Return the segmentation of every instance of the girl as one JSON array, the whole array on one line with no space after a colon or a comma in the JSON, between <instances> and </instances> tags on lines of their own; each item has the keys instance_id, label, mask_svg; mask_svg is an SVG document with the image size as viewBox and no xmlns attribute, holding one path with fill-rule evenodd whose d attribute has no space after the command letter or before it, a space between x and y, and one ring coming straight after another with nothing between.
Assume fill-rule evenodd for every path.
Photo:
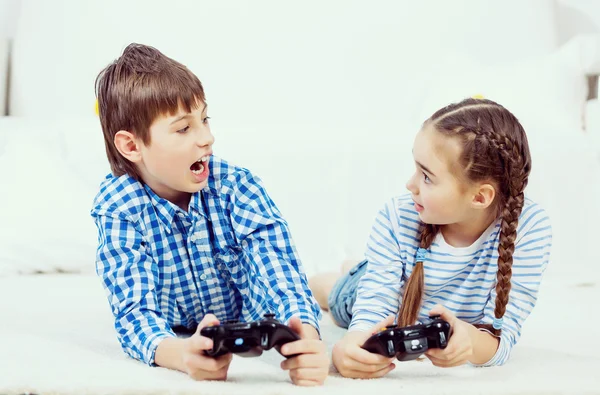
<instances>
[{"instance_id":1,"label":"girl","mask_svg":"<svg viewBox=\"0 0 600 395\"><path fill-rule=\"evenodd\" d=\"M373 331L392 323L402 326L410 325L437 313L452 326L453 334L446 349L431 349L424 354L437 366L448 367L469 363L480 366L500 365L506 362L512 348L520 337L521 327L535 305L542 275L549 261L552 235L549 218L541 207L523 196L531 168L531 159L525 132L515 116L499 104L489 100L467 99L441 109L426 121L416 137L413 148L416 171L406 185L411 194L392 199L378 214L367 244L366 258L335 282L324 276L313 278L311 285L322 307L330 310L337 324L350 329L333 350L333 363L343 376L359 378L382 377L394 368L393 360L359 348Z\"/></svg>"}]
</instances>

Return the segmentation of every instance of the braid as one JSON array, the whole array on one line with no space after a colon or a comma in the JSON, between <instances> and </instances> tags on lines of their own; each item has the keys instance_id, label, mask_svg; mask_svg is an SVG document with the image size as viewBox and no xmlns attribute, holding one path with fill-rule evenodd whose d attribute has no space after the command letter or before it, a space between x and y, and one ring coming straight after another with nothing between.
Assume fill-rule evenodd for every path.
<instances>
[{"instance_id":1,"label":"braid","mask_svg":"<svg viewBox=\"0 0 600 395\"><path fill-rule=\"evenodd\" d=\"M418 317L419 312L424 291L424 263L420 261L415 263L415 266L407 281L405 291L403 296L402 305L399 312L397 321L399 326L405 326L414 324ZM422 228L420 238L420 248L429 249L439 230L438 225L426 224L422 224Z\"/></svg>"},{"instance_id":2,"label":"braid","mask_svg":"<svg viewBox=\"0 0 600 395\"><path fill-rule=\"evenodd\" d=\"M513 256L519 218L524 205L524 190L528 182L529 164L524 163L523 156L519 147L506 136L491 130L485 131L479 130L475 132L489 141L493 148L497 150L504 166L505 178L508 182L508 196L500 213L501 222L500 229L500 237L498 249L498 263L496 287L496 297L494 315L498 320L503 317L508 303L511 286ZM491 325L475 325L488 330L498 337L501 333L501 329L496 329Z\"/></svg>"}]
</instances>

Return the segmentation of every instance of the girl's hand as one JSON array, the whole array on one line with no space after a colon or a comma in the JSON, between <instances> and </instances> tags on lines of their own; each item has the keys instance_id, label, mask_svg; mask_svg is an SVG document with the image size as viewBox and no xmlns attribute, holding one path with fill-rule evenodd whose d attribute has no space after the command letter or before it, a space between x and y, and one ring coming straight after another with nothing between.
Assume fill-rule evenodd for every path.
<instances>
[{"instance_id":1,"label":"girl's hand","mask_svg":"<svg viewBox=\"0 0 600 395\"><path fill-rule=\"evenodd\" d=\"M349 332L333 347L333 363L342 376L352 378L372 378L381 377L385 375L395 368L394 361L395 357L389 358L369 352L361 348L364 343L374 332L378 331L382 328L393 323L395 317L391 316L385 320L374 326L370 332Z\"/></svg>"},{"instance_id":2,"label":"girl's hand","mask_svg":"<svg viewBox=\"0 0 600 395\"><path fill-rule=\"evenodd\" d=\"M430 311L430 315L441 315L441 318L449 323L452 329L452 333L448 345L445 349L430 349L424 353L432 362L435 366L442 367L453 367L466 364L473 355L473 340L471 337L471 329L472 325L465 322L459 319L449 310L441 305L437 305Z\"/></svg>"}]
</instances>

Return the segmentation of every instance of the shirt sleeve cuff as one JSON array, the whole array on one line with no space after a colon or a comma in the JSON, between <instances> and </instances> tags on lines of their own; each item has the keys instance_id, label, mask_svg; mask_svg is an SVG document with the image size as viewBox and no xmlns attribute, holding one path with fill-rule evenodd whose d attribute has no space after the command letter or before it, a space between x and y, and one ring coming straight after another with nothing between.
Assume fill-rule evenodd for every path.
<instances>
[{"instance_id":1,"label":"shirt sleeve cuff","mask_svg":"<svg viewBox=\"0 0 600 395\"><path fill-rule=\"evenodd\" d=\"M365 321L358 321L351 323L351 324L348 329L348 332L365 332L370 330L373 326L374 325L370 323Z\"/></svg>"},{"instance_id":2,"label":"shirt sleeve cuff","mask_svg":"<svg viewBox=\"0 0 600 395\"><path fill-rule=\"evenodd\" d=\"M321 333L319 323L316 317L310 314L306 313L301 313L300 312L299 317L303 324L308 324L312 326L313 326L319 335L320 339L321 337Z\"/></svg>"},{"instance_id":3,"label":"shirt sleeve cuff","mask_svg":"<svg viewBox=\"0 0 600 395\"><path fill-rule=\"evenodd\" d=\"M145 353L144 354L144 359L146 363L150 366L159 366L155 362L155 354L159 344L166 338L173 338L177 336L172 332L166 331L164 332L158 332L151 335L147 338L146 343L147 344Z\"/></svg>"},{"instance_id":4,"label":"shirt sleeve cuff","mask_svg":"<svg viewBox=\"0 0 600 395\"><path fill-rule=\"evenodd\" d=\"M379 323L386 318L385 313L375 313L370 311L362 310L355 310L353 313L352 320L349 327L348 331L371 331L375 325Z\"/></svg>"},{"instance_id":5,"label":"shirt sleeve cuff","mask_svg":"<svg viewBox=\"0 0 600 395\"><path fill-rule=\"evenodd\" d=\"M504 364L508 359L510 354L511 348L507 339L501 335L498 348L496 352L492 358L488 361L482 364L477 364L472 363L470 364L476 367L482 367L499 366ZM483 328L479 330L492 334L491 332Z\"/></svg>"},{"instance_id":6,"label":"shirt sleeve cuff","mask_svg":"<svg viewBox=\"0 0 600 395\"><path fill-rule=\"evenodd\" d=\"M302 323L311 325L315 328L318 333L321 339L321 333L319 324L319 320L321 317L320 311L318 311L314 314L306 310L299 310L293 311L285 311L285 318L284 322L289 323L289 320L294 316L298 317Z\"/></svg>"}]
</instances>

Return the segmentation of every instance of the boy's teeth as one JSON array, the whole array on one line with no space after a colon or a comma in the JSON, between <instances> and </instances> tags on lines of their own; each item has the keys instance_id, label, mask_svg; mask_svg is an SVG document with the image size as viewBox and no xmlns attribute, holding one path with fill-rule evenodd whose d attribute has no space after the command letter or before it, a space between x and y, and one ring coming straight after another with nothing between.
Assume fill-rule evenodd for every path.
<instances>
[{"instance_id":1,"label":"boy's teeth","mask_svg":"<svg viewBox=\"0 0 600 395\"><path fill-rule=\"evenodd\" d=\"M201 174L203 172L204 168L204 167L201 163L199 170L193 170L191 171L195 174Z\"/></svg>"}]
</instances>

